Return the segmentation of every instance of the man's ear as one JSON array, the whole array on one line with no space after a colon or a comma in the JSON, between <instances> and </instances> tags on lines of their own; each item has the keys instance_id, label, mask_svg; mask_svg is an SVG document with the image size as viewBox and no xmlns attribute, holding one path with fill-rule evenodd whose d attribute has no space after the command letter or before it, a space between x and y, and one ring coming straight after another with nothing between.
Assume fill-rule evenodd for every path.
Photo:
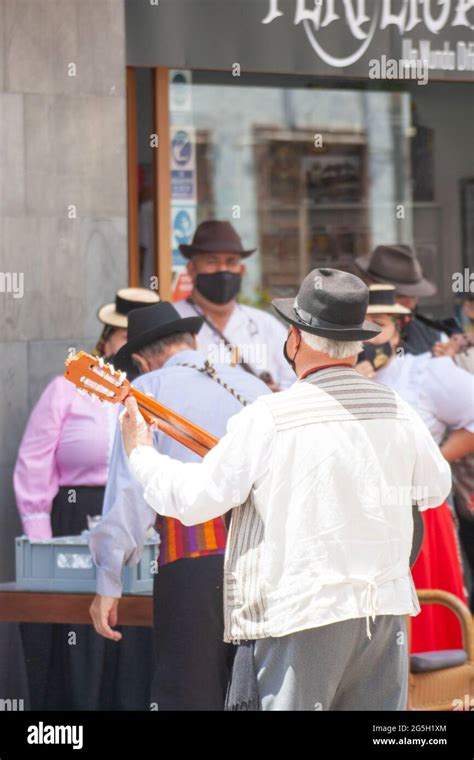
<instances>
[{"instance_id":1,"label":"man's ear","mask_svg":"<svg viewBox=\"0 0 474 760\"><path fill-rule=\"evenodd\" d=\"M245 274L246 270L246 266L242 263L240 266L240 274L243 275Z\"/></svg>"},{"instance_id":2,"label":"man's ear","mask_svg":"<svg viewBox=\"0 0 474 760\"><path fill-rule=\"evenodd\" d=\"M134 362L138 365L141 374L145 374L151 370L151 368L147 360L143 356L138 353L132 353L131 357Z\"/></svg>"},{"instance_id":3,"label":"man's ear","mask_svg":"<svg viewBox=\"0 0 474 760\"><path fill-rule=\"evenodd\" d=\"M186 266L187 271L190 276L193 280L196 273L194 262L193 262L191 258L187 263Z\"/></svg>"},{"instance_id":4,"label":"man's ear","mask_svg":"<svg viewBox=\"0 0 474 760\"><path fill-rule=\"evenodd\" d=\"M193 342L193 349L196 350L197 350L197 342L196 335L193 334L192 336Z\"/></svg>"},{"instance_id":5,"label":"man's ear","mask_svg":"<svg viewBox=\"0 0 474 760\"><path fill-rule=\"evenodd\" d=\"M295 345L299 346L299 345L301 341L301 335L300 331L295 325L291 325L291 333L295 342Z\"/></svg>"}]
</instances>

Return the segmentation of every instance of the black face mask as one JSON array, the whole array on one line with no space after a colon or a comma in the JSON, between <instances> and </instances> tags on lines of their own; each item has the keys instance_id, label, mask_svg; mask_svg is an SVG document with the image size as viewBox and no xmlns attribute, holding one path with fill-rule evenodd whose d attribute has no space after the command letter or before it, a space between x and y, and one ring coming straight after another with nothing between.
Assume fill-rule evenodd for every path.
<instances>
[{"instance_id":1,"label":"black face mask","mask_svg":"<svg viewBox=\"0 0 474 760\"><path fill-rule=\"evenodd\" d=\"M389 340L384 343L377 345L370 343L365 343L363 350L358 354L357 363L361 363L363 361L368 361L376 371L385 365L393 354L393 350Z\"/></svg>"},{"instance_id":2,"label":"black face mask","mask_svg":"<svg viewBox=\"0 0 474 760\"><path fill-rule=\"evenodd\" d=\"M241 274L228 271L221 271L209 274L201 273L197 274L195 285L198 291L208 300L213 303L220 304L225 304L232 300L240 290L241 284Z\"/></svg>"},{"instance_id":3,"label":"black face mask","mask_svg":"<svg viewBox=\"0 0 474 760\"><path fill-rule=\"evenodd\" d=\"M287 362L292 368L296 375L295 359L297 354L297 353L299 349L299 343L292 360L290 358L287 351L287 346L288 336L283 347L283 353L284 357Z\"/></svg>"}]
</instances>

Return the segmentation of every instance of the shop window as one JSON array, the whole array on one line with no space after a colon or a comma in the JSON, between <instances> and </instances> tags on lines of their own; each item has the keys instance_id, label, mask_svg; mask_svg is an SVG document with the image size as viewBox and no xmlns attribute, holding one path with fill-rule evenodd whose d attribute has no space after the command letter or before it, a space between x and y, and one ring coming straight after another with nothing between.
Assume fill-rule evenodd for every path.
<instances>
[{"instance_id":1,"label":"shop window","mask_svg":"<svg viewBox=\"0 0 474 760\"><path fill-rule=\"evenodd\" d=\"M185 261L179 251L179 242L189 242L198 223L210 217L232 221L247 247L258 247L257 253L247 260L242 299L257 306L266 306L273 296L293 293L307 272L318 265L350 269L355 257L369 252L377 243L413 243L412 184L411 168L413 151L410 97L407 93L316 87L309 89L276 86L274 77L265 78L269 85L211 82L212 75L197 72L170 70L168 74L169 98L169 209L159 205L152 213L163 215L170 228L170 251L160 251L160 256L167 256L176 282L185 272ZM137 86L141 168L146 186L140 202L147 203L147 177L157 182L146 138L153 129L149 116L152 109L146 99L155 96L151 73L139 74L149 85ZM144 285L151 272L144 270L142 250L141 277ZM148 236L140 231L142 242Z\"/></svg>"}]
</instances>

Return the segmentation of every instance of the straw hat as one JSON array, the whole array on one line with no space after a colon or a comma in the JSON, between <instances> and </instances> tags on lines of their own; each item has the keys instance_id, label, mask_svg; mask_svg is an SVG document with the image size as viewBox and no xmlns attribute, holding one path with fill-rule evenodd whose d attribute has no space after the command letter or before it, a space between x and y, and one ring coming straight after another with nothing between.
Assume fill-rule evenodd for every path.
<instances>
[{"instance_id":1,"label":"straw hat","mask_svg":"<svg viewBox=\"0 0 474 760\"><path fill-rule=\"evenodd\" d=\"M111 303L104 305L98 310L97 317L104 324L114 327L127 328L128 322L128 313L134 309L153 304L159 302L159 295L154 291L147 288L135 287L137 288L124 288L119 290L116 295L115 303Z\"/></svg>"},{"instance_id":2,"label":"straw hat","mask_svg":"<svg viewBox=\"0 0 474 760\"><path fill-rule=\"evenodd\" d=\"M369 304L366 313L371 315L378 314L411 315L410 310L404 306L396 302L396 291L394 285L382 284L374 284L369 287Z\"/></svg>"}]
</instances>

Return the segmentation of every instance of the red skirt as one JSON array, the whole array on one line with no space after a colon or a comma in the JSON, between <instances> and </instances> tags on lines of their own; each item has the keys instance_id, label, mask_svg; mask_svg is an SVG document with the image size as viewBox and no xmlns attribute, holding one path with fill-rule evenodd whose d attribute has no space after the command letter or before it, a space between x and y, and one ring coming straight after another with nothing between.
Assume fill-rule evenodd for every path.
<instances>
[{"instance_id":1,"label":"red skirt","mask_svg":"<svg viewBox=\"0 0 474 760\"><path fill-rule=\"evenodd\" d=\"M441 506L422 512L425 529L423 545L412 571L416 589L438 589L450 592L467 604L464 586L459 546L454 521L448 505L445 501ZM417 616L412 618L411 653L450 649L462 649L462 634L460 622L453 612L441 605L422 605L422 612Z\"/></svg>"}]
</instances>

